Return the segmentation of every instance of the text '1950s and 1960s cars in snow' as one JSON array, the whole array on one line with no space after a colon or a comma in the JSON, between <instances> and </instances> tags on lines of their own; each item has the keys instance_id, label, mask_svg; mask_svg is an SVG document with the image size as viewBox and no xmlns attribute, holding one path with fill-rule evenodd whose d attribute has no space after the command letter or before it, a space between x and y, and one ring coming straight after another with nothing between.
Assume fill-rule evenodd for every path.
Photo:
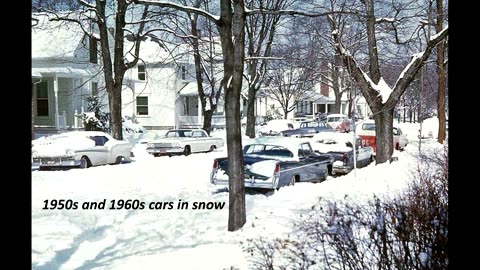
<instances>
[{"instance_id":1,"label":"text '1950s and 1960s cars in snow'","mask_svg":"<svg viewBox=\"0 0 480 270\"><path fill-rule=\"evenodd\" d=\"M210 137L203 129L178 129L174 130L170 130L165 134L164 138L150 141L147 145L146 151L154 156L169 155L167 156L176 155L188 155L192 153L203 152L210 152L224 145L223 140L220 138Z\"/></svg>"},{"instance_id":2,"label":"text '1950s and 1960s cars in snow'","mask_svg":"<svg viewBox=\"0 0 480 270\"><path fill-rule=\"evenodd\" d=\"M126 141L116 140L110 135L106 133L98 131L74 131L40 138L36 140L32 141L32 166L37 167L41 169L59 167L75 167L86 168L92 166L108 164L118 164L124 161L131 161L133 145Z\"/></svg>"},{"instance_id":3,"label":"text '1950s and 1960s cars in snow'","mask_svg":"<svg viewBox=\"0 0 480 270\"><path fill-rule=\"evenodd\" d=\"M244 147L243 151L245 183L245 187L251 188L274 189L289 185L293 185L297 182L319 182L325 180L327 176L331 171L332 164L334 160L332 156L328 154L319 154L314 152L309 142L301 139L297 139L281 137L266 137L259 138ZM213 168L210 179L211 183L217 185L228 185L229 177L227 172L228 168L228 157L214 159Z\"/></svg>"}]
</instances>

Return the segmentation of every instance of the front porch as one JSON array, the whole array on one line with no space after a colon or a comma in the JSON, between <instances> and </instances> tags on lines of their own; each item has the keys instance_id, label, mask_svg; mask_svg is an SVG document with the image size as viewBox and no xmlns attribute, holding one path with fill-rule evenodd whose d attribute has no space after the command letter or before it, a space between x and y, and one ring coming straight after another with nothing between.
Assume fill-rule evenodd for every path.
<instances>
[{"instance_id":1,"label":"front porch","mask_svg":"<svg viewBox=\"0 0 480 270\"><path fill-rule=\"evenodd\" d=\"M86 98L92 95L98 93L98 83L91 81L92 76L89 72L82 69L62 68L32 68L32 125L34 134L52 134L62 132L69 130L80 130L84 129L82 117L87 108L87 103Z\"/></svg>"}]
</instances>

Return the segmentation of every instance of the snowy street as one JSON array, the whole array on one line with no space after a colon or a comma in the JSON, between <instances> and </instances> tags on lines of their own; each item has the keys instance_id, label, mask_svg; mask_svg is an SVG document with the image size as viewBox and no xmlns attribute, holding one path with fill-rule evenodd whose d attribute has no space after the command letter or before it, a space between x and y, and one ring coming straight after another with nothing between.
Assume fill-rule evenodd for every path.
<instances>
[{"instance_id":1,"label":"snowy street","mask_svg":"<svg viewBox=\"0 0 480 270\"><path fill-rule=\"evenodd\" d=\"M242 242L259 236L273 237L291 232L291 223L299 214L310 209L320 196L324 199L342 200L347 196L356 200L369 199L374 195L391 194L404 187L415 167L413 156L418 149L418 142L414 135L409 137L411 142L403 152L395 152L394 156L400 157L398 161L377 166L373 164L358 170L356 179L353 171L346 176L332 177L321 183L302 183L282 188L273 194L262 194L250 193L246 195L247 222L241 231L227 232L228 208L228 193L208 183L214 157L226 156L226 146L211 153L201 153L188 156L154 157L146 153L144 144L136 144L134 150L136 160L128 164L99 166L86 169L74 169L62 171L32 171L32 269L232 269L248 269L248 255L242 251ZM195 202L225 203L223 209L192 209ZM42 209L46 206L51 207L52 200L72 200L65 205L71 209ZM104 209L81 209L84 202L104 202ZM115 208L122 206L137 209L111 209L113 199ZM179 200L189 205L182 204L184 209L177 209ZM405 133L414 132L415 128L413 124L411 130L404 128ZM133 200L125 205L119 200ZM77 209L72 209L73 202L77 202ZM149 209L154 206L160 209Z\"/></svg>"}]
</instances>

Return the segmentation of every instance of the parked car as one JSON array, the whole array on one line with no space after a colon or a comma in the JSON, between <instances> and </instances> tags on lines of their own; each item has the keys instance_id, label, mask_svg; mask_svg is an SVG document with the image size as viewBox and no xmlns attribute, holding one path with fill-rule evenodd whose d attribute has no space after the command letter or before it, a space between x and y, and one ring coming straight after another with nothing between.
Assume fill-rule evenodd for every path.
<instances>
[{"instance_id":1,"label":"parked car","mask_svg":"<svg viewBox=\"0 0 480 270\"><path fill-rule=\"evenodd\" d=\"M291 130L281 131L281 135L285 137L313 137L316 133L323 132L335 132L335 130L324 122L320 122L315 120L312 120L308 121L304 121L300 123L300 128Z\"/></svg>"},{"instance_id":2,"label":"parked car","mask_svg":"<svg viewBox=\"0 0 480 270\"><path fill-rule=\"evenodd\" d=\"M347 115L339 114L329 114L331 115L327 115L326 120L327 124L337 131L344 132L349 132L351 129L351 124L350 120Z\"/></svg>"},{"instance_id":3,"label":"parked car","mask_svg":"<svg viewBox=\"0 0 480 270\"><path fill-rule=\"evenodd\" d=\"M188 156L192 153L205 152L211 152L218 148L223 147L224 144L223 139L209 136L203 129L174 129L167 132L163 138L150 141L147 145L146 151L155 156L170 155L184 155Z\"/></svg>"},{"instance_id":4,"label":"parked car","mask_svg":"<svg viewBox=\"0 0 480 270\"><path fill-rule=\"evenodd\" d=\"M298 182L316 182L325 180L327 176L331 171L333 161L333 157L328 154L319 154L314 152L309 142L302 139L296 139L280 137L267 137L255 139L252 143L245 146L243 150L243 159L245 171L245 187L250 188L273 189L277 189L284 186L293 185ZM229 158L227 157L214 159L213 168L210 179L211 184L228 186L229 177L227 171Z\"/></svg>"},{"instance_id":5,"label":"parked car","mask_svg":"<svg viewBox=\"0 0 480 270\"><path fill-rule=\"evenodd\" d=\"M356 166L359 168L366 166L374 160L373 155L373 147L362 145L362 139L358 135L354 141L353 135L349 134L334 132L325 132L321 133L315 134L310 142L314 151L323 154L329 154L333 156L335 161L333 162L332 174L348 174L354 167L354 160L356 160ZM354 144L355 146L355 159L354 156Z\"/></svg>"},{"instance_id":6,"label":"parked car","mask_svg":"<svg viewBox=\"0 0 480 270\"><path fill-rule=\"evenodd\" d=\"M356 132L362 139L362 144L367 145L372 147L374 152L374 157L376 154L376 141L375 128L375 124L374 120L366 120L357 126ZM398 126L394 125L392 130L393 134L393 145L394 149L399 150L403 150L409 142L407 137Z\"/></svg>"},{"instance_id":7,"label":"parked car","mask_svg":"<svg viewBox=\"0 0 480 270\"><path fill-rule=\"evenodd\" d=\"M434 117L425 119L422 123L421 135L419 135L423 139L427 138L432 139L436 139L438 136L439 124L438 117ZM420 134L420 130L419 129L419 134ZM448 124L446 127L448 128Z\"/></svg>"},{"instance_id":8,"label":"parked car","mask_svg":"<svg viewBox=\"0 0 480 270\"><path fill-rule=\"evenodd\" d=\"M259 137L270 136L279 136L282 131L295 129L294 123L288 120L280 119L275 119L277 120L272 120L268 121L266 125L262 126L258 131L258 133Z\"/></svg>"},{"instance_id":9,"label":"parked car","mask_svg":"<svg viewBox=\"0 0 480 270\"><path fill-rule=\"evenodd\" d=\"M133 155L132 151L133 145L127 141L117 140L107 133L98 131L77 131L75 132L70 132L43 137L32 141L32 165L41 169L60 167L74 167L87 168L91 166L110 164L118 164L124 161L130 162Z\"/></svg>"}]
</instances>

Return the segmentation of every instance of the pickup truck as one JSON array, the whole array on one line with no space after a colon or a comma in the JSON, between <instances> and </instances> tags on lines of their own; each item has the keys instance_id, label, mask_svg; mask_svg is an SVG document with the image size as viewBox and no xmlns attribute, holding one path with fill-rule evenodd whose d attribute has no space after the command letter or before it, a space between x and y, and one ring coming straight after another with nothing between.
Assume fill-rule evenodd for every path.
<instances>
[{"instance_id":1,"label":"pickup truck","mask_svg":"<svg viewBox=\"0 0 480 270\"><path fill-rule=\"evenodd\" d=\"M375 128L375 124L374 120L367 120L362 122L358 125L356 130L356 134L361 137L362 141L362 145L368 146L372 147L374 152L373 155L376 156L376 141ZM395 126L393 128L393 148L397 150L403 150L406 146L408 144L408 140L406 136L399 127Z\"/></svg>"},{"instance_id":2,"label":"pickup truck","mask_svg":"<svg viewBox=\"0 0 480 270\"><path fill-rule=\"evenodd\" d=\"M332 156L328 154L319 154L314 152L309 142L301 139L288 138L282 137L266 137L259 138L244 147L243 151L245 182L245 187L249 188L272 189L278 189L285 186L292 185L298 182L319 182L324 181L331 172L332 164L334 160ZM229 180L228 171L228 157L214 159L212 173L211 171L210 182L215 185L219 185L228 186Z\"/></svg>"}]
</instances>

